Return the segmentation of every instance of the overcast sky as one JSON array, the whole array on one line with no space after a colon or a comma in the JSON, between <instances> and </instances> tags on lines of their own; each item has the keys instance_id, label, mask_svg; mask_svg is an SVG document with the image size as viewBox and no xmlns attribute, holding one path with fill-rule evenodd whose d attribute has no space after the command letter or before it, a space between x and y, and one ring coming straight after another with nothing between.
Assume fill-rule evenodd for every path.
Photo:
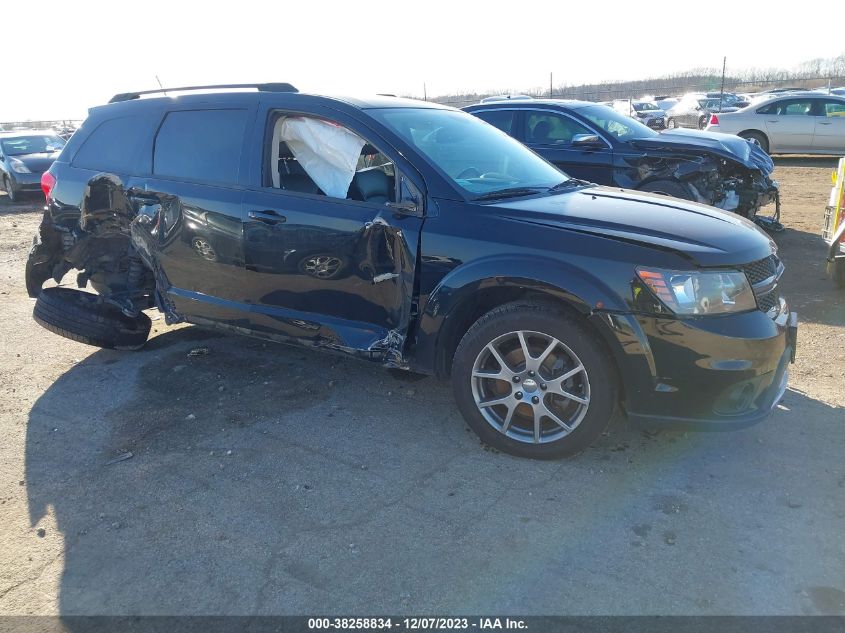
<instances>
[{"instance_id":1,"label":"overcast sky","mask_svg":"<svg viewBox=\"0 0 845 633\"><path fill-rule=\"evenodd\" d=\"M730 2L532 1L348 0L344 2L235 0L230 2L40 0L36 3L5 1L0 16L4 58L0 95L0 121L84 117L88 107L105 102L115 93L156 87L156 74L166 86L259 81L289 81L303 91L342 94L398 93L422 97L424 82L429 96L461 92L547 87L551 71L556 84L642 78L696 67L718 67L726 54L729 68L792 67L811 58L836 56L844 52L841 0L823 0L783 10L781 3Z\"/></svg>"}]
</instances>

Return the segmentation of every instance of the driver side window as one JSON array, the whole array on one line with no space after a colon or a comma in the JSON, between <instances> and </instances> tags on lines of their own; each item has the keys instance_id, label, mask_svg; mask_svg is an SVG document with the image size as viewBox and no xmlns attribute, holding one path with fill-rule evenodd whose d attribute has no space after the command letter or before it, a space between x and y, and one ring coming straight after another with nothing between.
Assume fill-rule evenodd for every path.
<instances>
[{"instance_id":1,"label":"driver side window","mask_svg":"<svg viewBox=\"0 0 845 633\"><path fill-rule=\"evenodd\" d=\"M574 136L580 134L595 134L591 130L571 118L553 113L532 113L527 116L526 123L527 133L526 137L529 144L550 145L570 145Z\"/></svg>"}]
</instances>

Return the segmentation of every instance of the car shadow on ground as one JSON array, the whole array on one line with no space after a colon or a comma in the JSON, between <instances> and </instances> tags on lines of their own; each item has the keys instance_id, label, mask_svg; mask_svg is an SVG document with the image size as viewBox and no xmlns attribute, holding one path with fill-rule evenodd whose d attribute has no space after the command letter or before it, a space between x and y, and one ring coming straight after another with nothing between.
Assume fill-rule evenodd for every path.
<instances>
[{"instance_id":1,"label":"car shadow on ground","mask_svg":"<svg viewBox=\"0 0 845 633\"><path fill-rule=\"evenodd\" d=\"M574 459L546 463L514 458L483 447L459 417L447 385L432 379L400 381L378 367L347 359L239 337L212 336L194 327L159 334L141 353L97 351L58 378L31 409L27 429L25 479L33 538L63 538L63 570L60 583L60 614L547 613L818 613L833 609L812 592L845 590L834 582L843 565L839 527L845 514L840 503L845 474L829 472L829 464L840 463L844 436L834 408L792 391L771 420L750 429L728 433L644 432L617 421L596 445ZM813 539L784 537L804 531L812 524ZM632 587L631 577L651 579Z\"/></svg>"}]
</instances>

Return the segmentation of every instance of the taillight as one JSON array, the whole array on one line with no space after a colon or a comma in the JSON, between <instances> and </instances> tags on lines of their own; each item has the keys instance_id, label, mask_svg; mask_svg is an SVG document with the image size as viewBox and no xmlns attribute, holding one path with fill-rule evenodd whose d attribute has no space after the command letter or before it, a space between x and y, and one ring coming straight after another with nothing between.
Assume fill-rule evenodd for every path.
<instances>
[{"instance_id":1,"label":"taillight","mask_svg":"<svg viewBox=\"0 0 845 633\"><path fill-rule=\"evenodd\" d=\"M56 178L48 171L42 175L40 182L43 193L44 191L45 199L49 200L50 194L56 183Z\"/></svg>"},{"instance_id":2,"label":"taillight","mask_svg":"<svg viewBox=\"0 0 845 633\"><path fill-rule=\"evenodd\" d=\"M710 125L719 125L719 120L716 114L711 114L710 121L709 120Z\"/></svg>"}]
</instances>

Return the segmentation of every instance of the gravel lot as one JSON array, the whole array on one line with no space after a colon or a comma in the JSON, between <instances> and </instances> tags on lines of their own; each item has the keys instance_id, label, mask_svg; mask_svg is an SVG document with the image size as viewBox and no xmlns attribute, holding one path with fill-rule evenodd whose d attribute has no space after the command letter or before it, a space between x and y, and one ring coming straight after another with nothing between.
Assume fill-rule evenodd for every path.
<instances>
[{"instance_id":1,"label":"gravel lot","mask_svg":"<svg viewBox=\"0 0 845 633\"><path fill-rule=\"evenodd\" d=\"M486 450L462 423L447 386L432 379L407 380L360 362L154 321L154 338L141 353L98 350L51 335L31 320L32 303L23 289L24 261L39 219L38 200L15 206L0 196L0 584L0 614L372 614L376 613L617 614L845 614L845 297L825 276L820 226L835 160L808 158L778 158L775 177L782 182L786 233L776 236L787 268L783 289L801 318L798 356L787 395L770 420L747 430L725 433L643 432L618 421L596 446L575 459L547 464L522 460ZM189 356L198 347L208 347L207 355Z\"/></svg>"}]
</instances>

